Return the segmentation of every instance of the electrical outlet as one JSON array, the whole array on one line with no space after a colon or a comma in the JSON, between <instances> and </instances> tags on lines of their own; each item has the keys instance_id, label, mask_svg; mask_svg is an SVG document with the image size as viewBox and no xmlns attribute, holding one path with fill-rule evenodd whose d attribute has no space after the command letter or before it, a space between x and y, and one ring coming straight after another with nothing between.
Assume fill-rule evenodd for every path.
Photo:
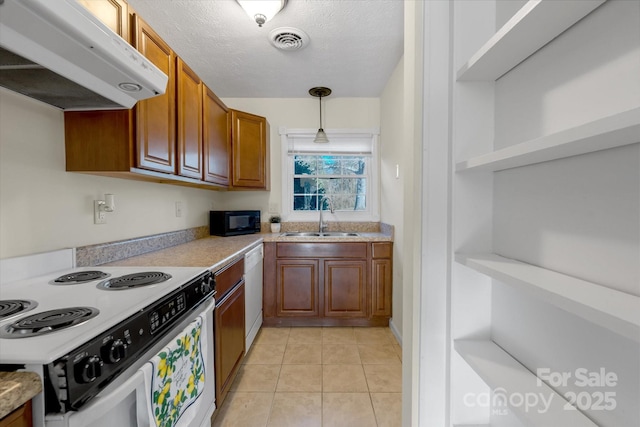
<instances>
[{"instance_id":1,"label":"electrical outlet","mask_svg":"<svg viewBox=\"0 0 640 427\"><path fill-rule=\"evenodd\" d=\"M94 200L94 224L106 224L106 214L104 210L100 209L100 206L102 201L96 200Z\"/></svg>"},{"instance_id":2,"label":"electrical outlet","mask_svg":"<svg viewBox=\"0 0 640 427\"><path fill-rule=\"evenodd\" d=\"M176 201L175 204L175 216L178 217L182 217L182 203L178 201Z\"/></svg>"}]
</instances>

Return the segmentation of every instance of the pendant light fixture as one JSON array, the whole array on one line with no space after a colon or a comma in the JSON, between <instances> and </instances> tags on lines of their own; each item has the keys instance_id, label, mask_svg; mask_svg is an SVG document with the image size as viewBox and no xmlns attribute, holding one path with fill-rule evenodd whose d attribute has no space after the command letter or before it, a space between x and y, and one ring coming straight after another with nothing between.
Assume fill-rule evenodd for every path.
<instances>
[{"instance_id":1,"label":"pendant light fixture","mask_svg":"<svg viewBox=\"0 0 640 427\"><path fill-rule=\"evenodd\" d=\"M329 141L322 127L322 102L321 104L322 97L325 97L331 94L331 89L324 87L316 87L309 90L310 95L314 96L319 98L320 114L320 119L319 128L313 143L328 143Z\"/></svg>"},{"instance_id":2,"label":"pendant light fixture","mask_svg":"<svg viewBox=\"0 0 640 427\"><path fill-rule=\"evenodd\" d=\"M259 27L271 19L285 7L287 0L236 0L250 17L255 20Z\"/></svg>"}]
</instances>

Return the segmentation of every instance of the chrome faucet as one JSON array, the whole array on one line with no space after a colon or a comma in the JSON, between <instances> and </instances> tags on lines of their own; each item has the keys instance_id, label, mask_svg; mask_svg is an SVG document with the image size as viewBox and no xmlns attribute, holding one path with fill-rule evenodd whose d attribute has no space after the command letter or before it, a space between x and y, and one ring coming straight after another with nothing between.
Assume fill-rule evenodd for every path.
<instances>
[{"instance_id":1,"label":"chrome faucet","mask_svg":"<svg viewBox=\"0 0 640 427\"><path fill-rule=\"evenodd\" d=\"M324 232L328 228L328 224L325 224L323 218L323 210L324 202L327 201L329 205L330 212L333 214L334 212L334 207L331 199L327 196L323 196L320 201L319 208L320 215L319 218L319 231L320 233Z\"/></svg>"}]
</instances>

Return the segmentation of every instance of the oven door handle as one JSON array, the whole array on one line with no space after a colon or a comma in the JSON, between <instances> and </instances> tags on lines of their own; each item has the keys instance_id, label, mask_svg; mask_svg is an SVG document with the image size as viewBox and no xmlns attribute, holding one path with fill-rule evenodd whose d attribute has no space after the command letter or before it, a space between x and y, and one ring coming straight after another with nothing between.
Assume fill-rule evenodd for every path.
<instances>
[{"instance_id":1,"label":"oven door handle","mask_svg":"<svg viewBox=\"0 0 640 427\"><path fill-rule=\"evenodd\" d=\"M104 417L120 403L127 396L131 393L136 391L137 387L144 387L144 374L138 369L132 376L127 379L124 383L96 398L80 411L76 412L70 412L68 420L68 427L85 427Z\"/></svg>"}]
</instances>

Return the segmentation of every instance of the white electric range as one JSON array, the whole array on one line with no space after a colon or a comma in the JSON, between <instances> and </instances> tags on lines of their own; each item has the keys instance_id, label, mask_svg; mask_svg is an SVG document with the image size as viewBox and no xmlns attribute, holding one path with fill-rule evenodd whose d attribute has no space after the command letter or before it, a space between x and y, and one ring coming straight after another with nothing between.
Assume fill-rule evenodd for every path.
<instances>
[{"instance_id":1,"label":"white electric range","mask_svg":"<svg viewBox=\"0 0 640 427\"><path fill-rule=\"evenodd\" d=\"M34 424L38 427L75 427L107 425L136 426L136 391L144 384L139 369L197 316L204 318L206 326L212 329L215 290L211 273L204 268L88 267L61 270L0 285L0 368L37 372L42 377L44 392L33 401ZM213 369L209 369L203 399L207 400L195 425L207 425L213 409L214 393ZM212 336L203 342L212 361L213 347Z\"/></svg>"}]
</instances>

